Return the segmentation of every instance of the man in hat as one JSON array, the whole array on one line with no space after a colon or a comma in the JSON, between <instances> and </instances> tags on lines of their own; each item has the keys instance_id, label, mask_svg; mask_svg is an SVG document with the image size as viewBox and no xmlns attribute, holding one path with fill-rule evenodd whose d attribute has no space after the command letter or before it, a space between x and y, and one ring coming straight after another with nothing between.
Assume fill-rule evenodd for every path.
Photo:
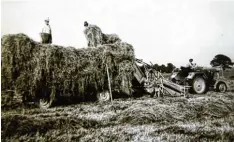
<instances>
[{"instance_id":1,"label":"man in hat","mask_svg":"<svg viewBox=\"0 0 234 142\"><path fill-rule=\"evenodd\" d=\"M49 44L53 43L52 42L52 35L51 28L49 24L49 18L45 19L45 25L42 30L41 36L42 40L42 43Z\"/></svg>"},{"instance_id":2,"label":"man in hat","mask_svg":"<svg viewBox=\"0 0 234 142\"><path fill-rule=\"evenodd\" d=\"M192 68L190 69L194 69L196 67L196 63L193 63L193 59L189 59L189 64L188 62L187 67Z\"/></svg>"},{"instance_id":3,"label":"man in hat","mask_svg":"<svg viewBox=\"0 0 234 142\"><path fill-rule=\"evenodd\" d=\"M84 33L86 38L88 42L88 47L97 47L98 45L102 45L103 41L102 42L103 38L103 34L101 30L98 26L89 24L86 20L84 23L85 30L84 28Z\"/></svg>"}]
</instances>

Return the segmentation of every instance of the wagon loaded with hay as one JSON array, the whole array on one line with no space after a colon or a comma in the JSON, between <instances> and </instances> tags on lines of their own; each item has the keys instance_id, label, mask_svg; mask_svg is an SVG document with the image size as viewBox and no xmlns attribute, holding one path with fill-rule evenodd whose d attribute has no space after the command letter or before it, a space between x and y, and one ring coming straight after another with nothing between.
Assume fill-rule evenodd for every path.
<instances>
[{"instance_id":1,"label":"wagon loaded with hay","mask_svg":"<svg viewBox=\"0 0 234 142\"><path fill-rule=\"evenodd\" d=\"M141 96L145 92L153 94L160 93L165 95L165 90L171 94L168 89L181 93L185 93L186 88L164 79L162 75L157 71L150 69L148 69L144 62L135 59L134 51L133 47L129 44L121 41L117 35L112 34L94 33L99 30L92 30L85 32L89 47L77 49L72 47L65 47L47 44L43 44L34 41L24 34L18 34L6 35L2 37L2 65L1 69L2 100L2 107L16 107L27 102L39 102L41 107L46 108L50 106L55 102L62 101L64 104L64 98L78 101L95 100L108 101L112 96L112 92L118 95L131 95L140 92ZM145 70L143 73L136 62L143 64Z\"/></svg>"},{"instance_id":2,"label":"wagon loaded with hay","mask_svg":"<svg viewBox=\"0 0 234 142\"><path fill-rule=\"evenodd\" d=\"M34 41L24 34L13 34L11 35L6 35L2 37L2 60L1 75L2 83L1 81L2 89L2 107L14 107L29 101L38 102L43 107L48 107L56 100L61 100L64 96L71 99L75 99L81 101L98 99L96 98L106 99L110 95L105 95L108 90L108 85L107 66L112 89L112 90L130 95L132 92L131 85L131 81L133 77L133 64L135 60L133 47L129 44L119 40L110 44L100 45L95 48L82 48L78 49L71 47L65 47L54 45L42 44Z\"/></svg>"}]
</instances>

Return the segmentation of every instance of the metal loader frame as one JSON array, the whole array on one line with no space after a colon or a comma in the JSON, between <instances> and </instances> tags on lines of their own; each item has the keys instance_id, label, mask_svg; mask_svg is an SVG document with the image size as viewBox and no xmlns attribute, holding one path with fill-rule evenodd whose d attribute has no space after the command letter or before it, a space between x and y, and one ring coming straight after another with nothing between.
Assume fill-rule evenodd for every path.
<instances>
[{"instance_id":1,"label":"metal loader frame","mask_svg":"<svg viewBox=\"0 0 234 142\"><path fill-rule=\"evenodd\" d=\"M167 95L172 96L182 96L187 97L188 89L189 91L190 86L185 86L179 85L170 81L163 76L162 73L156 70L152 67L152 62L151 65L148 64L139 59L136 59L136 63L134 65L134 75L140 84L143 84L144 89L148 92L154 95L151 96L156 96L158 97ZM144 72L146 73L143 73L139 66L138 67L137 63L141 64L143 67L145 71Z\"/></svg>"}]
</instances>

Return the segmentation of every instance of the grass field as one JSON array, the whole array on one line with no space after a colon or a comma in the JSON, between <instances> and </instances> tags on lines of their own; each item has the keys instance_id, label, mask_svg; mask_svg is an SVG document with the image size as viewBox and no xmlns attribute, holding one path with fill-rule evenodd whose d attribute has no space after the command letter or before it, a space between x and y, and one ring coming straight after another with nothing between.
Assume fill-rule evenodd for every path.
<instances>
[{"instance_id":1,"label":"grass field","mask_svg":"<svg viewBox=\"0 0 234 142\"><path fill-rule=\"evenodd\" d=\"M234 80L234 68L233 68L231 69L230 69L226 71L224 71L224 77Z\"/></svg>"},{"instance_id":2,"label":"grass field","mask_svg":"<svg viewBox=\"0 0 234 142\"><path fill-rule=\"evenodd\" d=\"M221 93L209 92L204 95L190 95L189 99L182 97L177 97L151 98L146 95L140 98L115 99L112 106L110 102L106 103L90 102L64 106L58 106L45 110L35 108L31 108L14 110L2 111L1 116L2 126L1 131L2 141L76 141L121 141L119 142L128 141L234 141L234 92Z\"/></svg>"}]
</instances>

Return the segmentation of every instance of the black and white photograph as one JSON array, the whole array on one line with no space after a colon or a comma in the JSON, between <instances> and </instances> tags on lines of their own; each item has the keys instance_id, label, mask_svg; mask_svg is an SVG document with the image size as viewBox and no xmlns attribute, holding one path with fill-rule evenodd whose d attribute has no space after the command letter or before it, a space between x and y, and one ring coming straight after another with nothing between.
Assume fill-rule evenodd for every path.
<instances>
[{"instance_id":1,"label":"black and white photograph","mask_svg":"<svg viewBox=\"0 0 234 142\"><path fill-rule=\"evenodd\" d=\"M7 142L234 142L234 0L1 0L1 142Z\"/></svg>"}]
</instances>

